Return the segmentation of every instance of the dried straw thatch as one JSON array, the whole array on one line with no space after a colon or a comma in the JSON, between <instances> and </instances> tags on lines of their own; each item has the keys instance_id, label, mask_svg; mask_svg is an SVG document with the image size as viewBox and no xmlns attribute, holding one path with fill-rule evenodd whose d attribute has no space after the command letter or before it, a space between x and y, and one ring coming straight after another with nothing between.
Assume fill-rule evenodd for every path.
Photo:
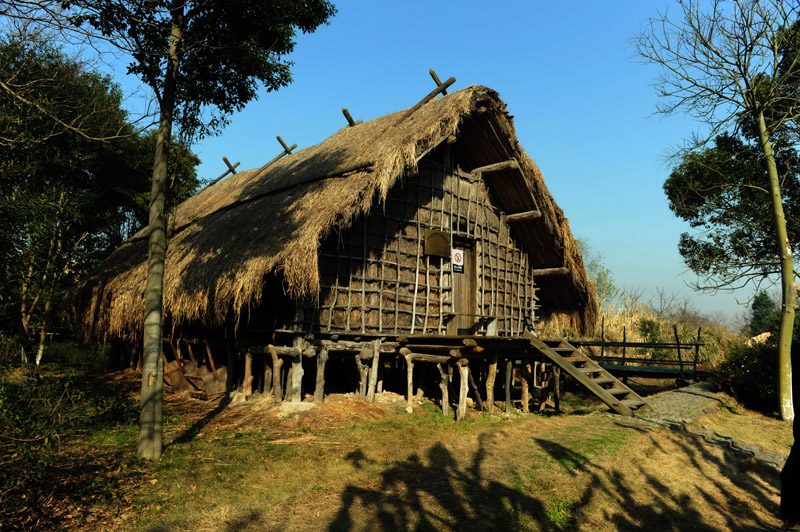
<instances>
[{"instance_id":1,"label":"dried straw thatch","mask_svg":"<svg viewBox=\"0 0 800 532\"><path fill-rule=\"evenodd\" d=\"M452 135L457 135L456 156L462 168L469 169L513 158L518 159L524 177L491 182L491 187L506 212L530 210L534 197L543 214L541 219L515 224L515 230L534 267L568 266L569 275L537 278L542 319L558 319L579 331L594 323L597 313L595 292L584 271L582 260L563 214L548 191L538 169L517 143L512 121L497 93L484 87L474 86L430 101L405 120L402 111L338 131L323 142L285 157L268 168L240 172L207 188L177 207L170 220L171 231L164 281L164 307L173 324L191 321L214 327L247 308L261 304L266 280L277 274L290 296L314 296L319 292L318 245L332 230L380 204L392 187L410 171L425 154ZM70 321L89 338L136 337L142 328L147 254L147 230L142 230L120 247L70 295Z\"/></svg>"}]
</instances>

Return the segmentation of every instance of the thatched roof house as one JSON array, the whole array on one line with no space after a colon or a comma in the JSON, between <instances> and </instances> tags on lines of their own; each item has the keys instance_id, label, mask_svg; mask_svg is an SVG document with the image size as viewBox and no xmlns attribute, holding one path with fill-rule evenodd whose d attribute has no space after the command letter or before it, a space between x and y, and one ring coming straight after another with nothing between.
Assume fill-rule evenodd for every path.
<instances>
[{"instance_id":1,"label":"thatched roof house","mask_svg":"<svg viewBox=\"0 0 800 532\"><path fill-rule=\"evenodd\" d=\"M495 91L475 85L428 102L408 117L404 110L340 130L321 143L291 154L266 168L240 172L204 190L177 207L170 220L171 229L164 282L164 305L168 331L189 324L211 330L232 323L252 322L254 308L299 300L306 306L324 306L331 284L321 270L325 242L342 243L344 233L369 215L383 213L392 208L391 192L409 187L407 180L419 175L421 161L434 157L433 168L452 163L463 175L504 160L518 163L492 169L472 180L483 190L482 202L495 219L500 237L513 240L521 251L505 268L524 263L538 290L524 291L540 322L554 321L581 331L592 326L597 316L597 300L565 217L547 189L540 172L517 142L512 119ZM119 248L73 292L72 322L90 339L136 338L142 331L147 253L146 229L141 231ZM441 208L436 227L472 238L489 222L470 222L469 209L478 210L478 199L471 196L452 200L468 210L450 223L444 220L445 200L441 199L428 211L432 221L435 209ZM478 304L485 314L497 298L479 287ZM381 267L380 287L385 289L383 266L367 267L368 253L364 251L362 276ZM507 223L512 214L537 211L542 215ZM366 281L362 281L360 303L348 303L367 309ZM378 236L364 225L363 243ZM335 312L316 320L332 325ZM444 188L441 184L426 189L429 196ZM370 329L367 318L361 315L361 331ZM395 275L399 284L402 270L397 259ZM489 272L501 270L489 257ZM419 257L415 284L420 285ZM433 312L446 313L442 302ZM363 260L358 253L348 264ZM412 295L421 293L417 285Z\"/></svg>"}]
</instances>

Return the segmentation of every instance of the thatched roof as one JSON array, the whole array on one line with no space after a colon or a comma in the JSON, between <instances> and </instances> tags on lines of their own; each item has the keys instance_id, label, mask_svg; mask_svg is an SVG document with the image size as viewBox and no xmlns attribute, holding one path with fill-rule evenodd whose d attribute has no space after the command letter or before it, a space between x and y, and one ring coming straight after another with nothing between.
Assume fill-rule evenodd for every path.
<instances>
[{"instance_id":1,"label":"thatched roof","mask_svg":"<svg viewBox=\"0 0 800 532\"><path fill-rule=\"evenodd\" d=\"M174 323L198 321L211 328L261 302L266 277L278 273L291 296L314 296L319 292L318 244L335 228L380 204L397 181L416 167L418 159L452 135L457 135L456 154L463 169L470 169L513 158L520 162L523 177L492 176L490 186L507 213L532 209L534 198L544 215L539 219L514 224L515 230L535 268L568 266L569 275L537 278L543 319L558 318L580 331L592 325L597 315L596 297L566 219L545 186L541 173L517 142L512 120L496 92L484 87L474 86L434 99L400 122L403 111L340 130L323 142L289 155L267 168L243 171L203 190L176 208L170 220L171 231L164 280L164 309ZM70 295L70 321L89 338L136 337L143 326L148 233L143 229L120 247Z\"/></svg>"}]
</instances>

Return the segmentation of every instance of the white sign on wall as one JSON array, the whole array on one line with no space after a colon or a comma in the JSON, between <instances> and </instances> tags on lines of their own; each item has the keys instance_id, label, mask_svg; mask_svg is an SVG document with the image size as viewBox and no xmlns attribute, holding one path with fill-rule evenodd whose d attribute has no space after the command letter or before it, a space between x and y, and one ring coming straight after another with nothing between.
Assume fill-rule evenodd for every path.
<instances>
[{"instance_id":1,"label":"white sign on wall","mask_svg":"<svg viewBox=\"0 0 800 532\"><path fill-rule=\"evenodd\" d=\"M455 247L452 251L452 271L455 273L464 273L464 251L461 249L455 249Z\"/></svg>"}]
</instances>

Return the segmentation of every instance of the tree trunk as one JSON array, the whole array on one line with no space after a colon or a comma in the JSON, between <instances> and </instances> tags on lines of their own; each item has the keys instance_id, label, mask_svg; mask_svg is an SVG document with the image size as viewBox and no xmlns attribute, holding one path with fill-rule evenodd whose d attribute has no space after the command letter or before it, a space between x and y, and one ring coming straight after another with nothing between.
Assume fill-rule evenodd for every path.
<instances>
[{"instance_id":1,"label":"tree trunk","mask_svg":"<svg viewBox=\"0 0 800 532\"><path fill-rule=\"evenodd\" d=\"M160 116L154 164L149 211L149 248L148 267L145 294L145 318L143 340L143 363L140 424L136 457L143 460L154 461L159 459L162 451L163 366L162 356L163 284L165 258L167 242L165 208L168 189L167 170L169 144L174 110L178 65L178 49L182 33L182 6L174 9L168 61L160 105Z\"/></svg>"},{"instance_id":2,"label":"tree trunk","mask_svg":"<svg viewBox=\"0 0 800 532\"><path fill-rule=\"evenodd\" d=\"M791 347L797 294L795 290L792 251L789 243L784 212L782 202L779 178L769 136L762 111L757 118L761 147L767 168L774 226L780 263L782 300L778 338L778 385L779 407L781 418L785 421L792 421L794 417L792 397L791 366Z\"/></svg>"}]
</instances>

